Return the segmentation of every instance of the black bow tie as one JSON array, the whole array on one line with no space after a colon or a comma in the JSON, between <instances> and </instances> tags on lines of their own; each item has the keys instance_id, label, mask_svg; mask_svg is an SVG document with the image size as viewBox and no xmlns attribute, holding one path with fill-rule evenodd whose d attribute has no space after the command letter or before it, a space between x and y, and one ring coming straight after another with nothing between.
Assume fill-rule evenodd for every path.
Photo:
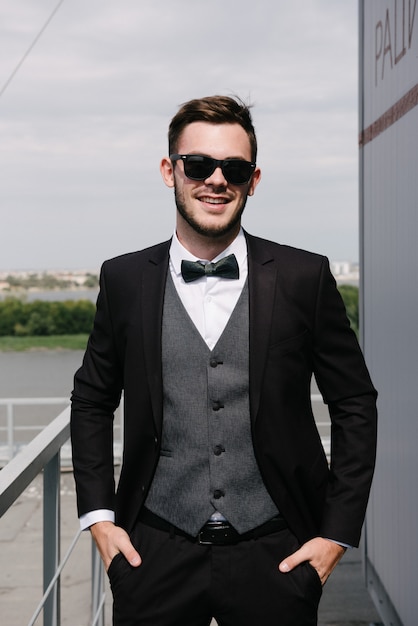
<instances>
[{"instance_id":1,"label":"black bow tie","mask_svg":"<svg viewBox=\"0 0 418 626\"><path fill-rule=\"evenodd\" d=\"M195 262L186 260L182 260L181 265L181 272L185 282L191 282L205 275L208 276L217 276L225 278L235 279L239 279L239 267L235 255L233 254L221 259L217 262L204 264L200 262Z\"/></svg>"}]
</instances>

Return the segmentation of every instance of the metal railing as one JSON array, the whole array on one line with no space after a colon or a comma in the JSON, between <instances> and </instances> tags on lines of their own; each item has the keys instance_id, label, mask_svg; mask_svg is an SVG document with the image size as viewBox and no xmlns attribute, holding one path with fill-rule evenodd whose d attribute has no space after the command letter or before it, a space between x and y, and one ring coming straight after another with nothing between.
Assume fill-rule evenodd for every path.
<instances>
[{"instance_id":1,"label":"metal railing","mask_svg":"<svg viewBox=\"0 0 418 626\"><path fill-rule=\"evenodd\" d=\"M44 488L43 511L43 595L27 626L33 626L43 610L44 626L60 626L60 576L82 532L78 531L64 557L60 559L60 535L61 531L60 508L60 485L61 481L60 452L63 445L68 441L70 434L70 408L68 407L47 426L8 463L0 472L0 518L7 511L35 478L42 472ZM91 626L104 626L104 605L105 601L103 564L92 541L92 617Z\"/></svg>"},{"instance_id":2,"label":"metal railing","mask_svg":"<svg viewBox=\"0 0 418 626\"><path fill-rule=\"evenodd\" d=\"M46 423L21 423L22 421L16 414L16 408L21 407L29 407L64 406L69 404L69 397L37 397L15 398L12 397L8 398L0 398L0 409L4 406L6 416L2 415L2 419L0 423L0 468L7 463L28 443L28 434L41 431L46 427ZM121 454L121 442L123 438L123 404L121 403L115 414L115 439L114 446L115 462L120 464ZM61 465L71 465L71 456L70 443L65 443L61 451ZM5 438L1 435L6 432ZM21 436L26 434L26 438Z\"/></svg>"},{"instance_id":3,"label":"metal railing","mask_svg":"<svg viewBox=\"0 0 418 626\"><path fill-rule=\"evenodd\" d=\"M16 424L15 407L30 406L48 406L46 405L64 406L69 404L69 397L29 397L27 398L0 398L0 407L4 406L6 410L6 426L0 426L0 433L6 431L6 445L2 447L0 458L0 462L4 464L12 459L18 450L21 442L16 442L16 434L24 432L28 433L31 431L40 431L45 428L45 424L30 424L20 425Z\"/></svg>"}]
</instances>

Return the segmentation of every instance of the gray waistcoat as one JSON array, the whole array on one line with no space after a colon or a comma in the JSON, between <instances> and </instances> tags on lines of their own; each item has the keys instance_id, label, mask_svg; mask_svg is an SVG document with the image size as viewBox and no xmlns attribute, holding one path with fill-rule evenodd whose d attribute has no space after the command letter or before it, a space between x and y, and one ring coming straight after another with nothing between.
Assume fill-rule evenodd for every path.
<instances>
[{"instance_id":1,"label":"gray waistcoat","mask_svg":"<svg viewBox=\"0 0 418 626\"><path fill-rule=\"evenodd\" d=\"M194 537L215 510L220 511L241 534L265 522L278 512L264 485L253 452L249 410L249 340L248 287L246 286L221 337L211 352L185 310L169 275L167 281L164 306L162 334L163 394L163 430L161 454L154 479L145 504L150 510Z\"/></svg>"}]
</instances>

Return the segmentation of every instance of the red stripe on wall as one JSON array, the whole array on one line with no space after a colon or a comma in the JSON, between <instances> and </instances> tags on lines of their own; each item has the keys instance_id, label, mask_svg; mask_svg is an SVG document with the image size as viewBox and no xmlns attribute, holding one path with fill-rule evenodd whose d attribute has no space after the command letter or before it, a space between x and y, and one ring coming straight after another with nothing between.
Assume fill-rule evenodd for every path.
<instances>
[{"instance_id":1,"label":"red stripe on wall","mask_svg":"<svg viewBox=\"0 0 418 626\"><path fill-rule=\"evenodd\" d=\"M359 142L360 148L374 139L397 121L418 104L418 85L409 90L405 95L374 122L361 132L359 136Z\"/></svg>"}]
</instances>

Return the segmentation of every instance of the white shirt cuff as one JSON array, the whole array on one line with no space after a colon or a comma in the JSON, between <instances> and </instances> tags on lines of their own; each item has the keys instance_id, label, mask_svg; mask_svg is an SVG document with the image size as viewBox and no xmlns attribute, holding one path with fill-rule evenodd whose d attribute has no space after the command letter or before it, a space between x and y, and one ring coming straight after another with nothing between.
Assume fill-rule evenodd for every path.
<instances>
[{"instance_id":1,"label":"white shirt cuff","mask_svg":"<svg viewBox=\"0 0 418 626\"><path fill-rule=\"evenodd\" d=\"M350 545L336 540L325 537L325 539L326 539L343 547L347 549L351 549L354 547Z\"/></svg>"},{"instance_id":2,"label":"white shirt cuff","mask_svg":"<svg viewBox=\"0 0 418 626\"><path fill-rule=\"evenodd\" d=\"M86 530L94 524L102 521L106 521L115 522L115 515L113 511L105 509L99 509L88 513L83 515L79 518L81 530Z\"/></svg>"}]
</instances>

